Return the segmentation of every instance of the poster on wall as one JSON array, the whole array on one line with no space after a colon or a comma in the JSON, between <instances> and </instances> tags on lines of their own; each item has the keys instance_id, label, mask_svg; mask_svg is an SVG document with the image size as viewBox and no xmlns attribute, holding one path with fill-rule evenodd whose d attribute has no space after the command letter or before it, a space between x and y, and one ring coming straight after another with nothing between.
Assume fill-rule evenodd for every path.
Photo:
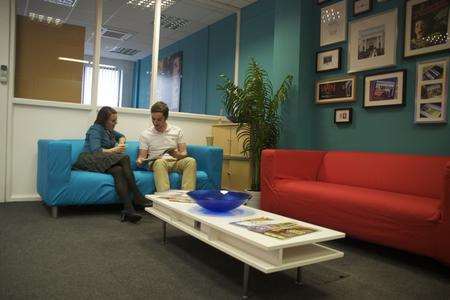
<instances>
[{"instance_id":1,"label":"poster on wall","mask_svg":"<svg viewBox=\"0 0 450 300\"><path fill-rule=\"evenodd\" d=\"M445 50L450 48L450 39L448 38L450 30L450 0L411 0L406 3L405 28L405 37L404 56L407 57L425 54L432 52Z\"/></svg>"},{"instance_id":2,"label":"poster on wall","mask_svg":"<svg viewBox=\"0 0 450 300\"><path fill-rule=\"evenodd\" d=\"M405 101L406 70L400 70L392 72L385 72L364 76L364 98L363 107L366 108L372 107L391 106L404 105Z\"/></svg>"},{"instance_id":3,"label":"poster on wall","mask_svg":"<svg viewBox=\"0 0 450 300\"><path fill-rule=\"evenodd\" d=\"M328 6L322 8L321 11L320 41L320 46L322 46L344 41L346 40L346 26L347 22L346 9L346 1L344 0Z\"/></svg>"},{"instance_id":4,"label":"poster on wall","mask_svg":"<svg viewBox=\"0 0 450 300\"><path fill-rule=\"evenodd\" d=\"M164 101L168 106L170 111L180 111L180 96L181 90L182 68L182 63L183 53L179 52L172 55L166 57L158 61L157 96L158 101Z\"/></svg>"},{"instance_id":5,"label":"poster on wall","mask_svg":"<svg viewBox=\"0 0 450 300\"><path fill-rule=\"evenodd\" d=\"M348 64L348 71L349 73L395 65L396 64L397 34L397 9L396 9L350 22L349 29Z\"/></svg>"},{"instance_id":6,"label":"poster on wall","mask_svg":"<svg viewBox=\"0 0 450 300\"><path fill-rule=\"evenodd\" d=\"M355 84L356 76L344 76L340 77L320 80L316 82L316 103L321 104L341 102L346 102L355 101Z\"/></svg>"},{"instance_id":7,"label":"poster on wall","mask_svg":"<svg viewBox=\"0 0 450 300\"><path fill-rule=\"evenodd\" d=\"M447 96L448 92L447 88L448 74L448 64L449 58L420 62L417 66L416 88L415 111L415 123L446 123L447 101Z\"/></svg>"}]
</instances>

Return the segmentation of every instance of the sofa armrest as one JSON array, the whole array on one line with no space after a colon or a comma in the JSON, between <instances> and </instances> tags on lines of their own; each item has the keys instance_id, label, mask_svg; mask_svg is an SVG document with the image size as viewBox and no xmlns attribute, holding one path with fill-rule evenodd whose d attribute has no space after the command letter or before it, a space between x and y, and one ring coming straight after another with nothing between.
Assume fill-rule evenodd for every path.
<instances>
[{"instance_id":1,"label":"sofa armrest","mask_svg":"<svg viewBox=\"0 0 450 300\"><path fill-rule=\"evenodd\" d=\"M38 140L37 188L38 192L44 201L51 204L51 196L55 191L69 182L71 169L71 144L67 142L51 140Z\"/></svg>"},{"instance_id":2,"label":"sofa armrest","mask_svg":"<svg viewBox=\"0 0 450 300\"><path fill-rule=\"evenodd\" d=\"M215 189L220 189L221 187L222 166L223 160L223 149L218 147L203 146L195 145L188 145L187 148L188 155L196 159L197 165L197 170L206 172L210 181Z\"/></svg>"},{"instance_id":3,"label":"sofa armrest","mask_svg":"<svg viewBox=\"0 0 450 300\"><path fill-rule=\"evenodd\" d=\"M446 166L445 167L443 179L443 185L442 204L442 220L446 223L450 223L450 162L447 162Z\"/></svg>"},{"instance_id":4,"label":"sofa armrest","mask_svg":"<svg viewBox=\"0 0 450 300\"><path fill-rule=\"evenodd\" d=\"M262 154L261 176L271 180L278 178L283 179L317 180L318 173L324 156L326 151L289 150L277 149L265 149Z\"/></svg>"}]
</instances>

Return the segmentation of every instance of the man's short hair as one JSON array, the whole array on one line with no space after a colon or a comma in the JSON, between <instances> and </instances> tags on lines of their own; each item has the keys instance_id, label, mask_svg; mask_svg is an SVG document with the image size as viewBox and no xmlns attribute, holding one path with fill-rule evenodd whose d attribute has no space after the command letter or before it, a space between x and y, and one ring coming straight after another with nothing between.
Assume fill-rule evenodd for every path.
<instances>
[{"instance_id":1,"label":"man's short hair","mask_svg":"<svg viewBox=\"0 0 450 300\"><path fill-rule=\"evenodd\" d=\"M158 113L158 112L162 113L165 119L167 119L169 114L169 109L166 103L162 102L163 101L159 101L155 103L154 103L151 108L151 113Z\"/></svg>"}]
</instances>

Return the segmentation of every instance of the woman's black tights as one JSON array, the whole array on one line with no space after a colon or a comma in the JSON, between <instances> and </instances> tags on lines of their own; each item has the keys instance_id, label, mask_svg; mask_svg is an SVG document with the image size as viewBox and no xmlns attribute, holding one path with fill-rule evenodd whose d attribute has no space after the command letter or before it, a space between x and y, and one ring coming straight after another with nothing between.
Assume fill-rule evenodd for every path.
<instances>
[{"instance_id":1,"label":"woman's black tights","mask_svg":"<svg viewBox=\"0 0 450 300\"><path fill-rule=\"evenodd\" d=\"M124 209L133 209L133 204L129 196L129 191L133 192L135 204L141 204L144 197L143 196L138 189L133 172L131 168L129 156L126 155L116 164L109 168L106 172L112 175L114 179L115 183L115 188L117 193L124 204Z\"/></svg>"}]
</instances>

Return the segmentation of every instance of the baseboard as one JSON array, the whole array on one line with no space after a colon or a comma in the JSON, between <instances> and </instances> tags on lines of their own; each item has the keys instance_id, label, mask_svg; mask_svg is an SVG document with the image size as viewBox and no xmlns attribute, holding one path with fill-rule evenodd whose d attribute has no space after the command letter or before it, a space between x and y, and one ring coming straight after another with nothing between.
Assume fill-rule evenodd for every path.
<instances>
[{"instance_id":1,"label":"baseboard","mask_svg":"<svg viewBox=\"0 0 450 300\"><path fill-rule=\"evenodd\" d=\"M18 194L19 195L12 195L9 201L6 202L24 202L37 201L41 201L41 197L37 194L22 195Z\"/></svg>"}]
</instances>

